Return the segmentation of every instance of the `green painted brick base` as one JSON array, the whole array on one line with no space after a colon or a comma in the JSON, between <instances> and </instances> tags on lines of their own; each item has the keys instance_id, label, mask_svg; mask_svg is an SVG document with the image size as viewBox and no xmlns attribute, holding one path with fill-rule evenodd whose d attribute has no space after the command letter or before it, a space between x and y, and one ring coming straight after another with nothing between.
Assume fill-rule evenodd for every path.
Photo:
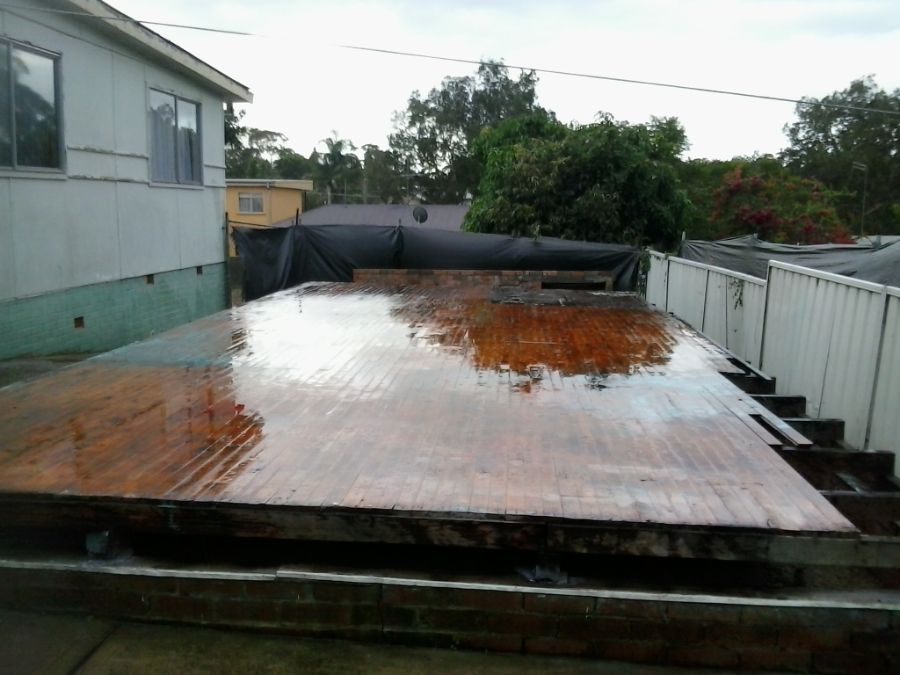
<instances>
[{"instance_id":1,"label":"green painted brick base","mask_svg":"<svg viewBox=\"0 0 900 675\"><path fill-rule=\"evenodd\" d=\"M195 267L152 275L152 284L145 276L69 289L33 297L0 302L0 359L68 353L103 352L221 310L225 307L226 289L225 264L202 265L202 275Z\"/></svg>"}]
</instances>

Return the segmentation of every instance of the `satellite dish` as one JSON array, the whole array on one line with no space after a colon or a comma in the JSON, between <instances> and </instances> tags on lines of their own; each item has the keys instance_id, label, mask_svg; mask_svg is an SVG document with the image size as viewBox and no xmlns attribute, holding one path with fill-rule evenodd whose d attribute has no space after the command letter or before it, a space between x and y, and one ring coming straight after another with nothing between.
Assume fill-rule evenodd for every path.
<instances>
[{"instance_id":1,"label":"satellite dish","mask_svg":"<svg viewBox=\"0 0 900 675\"><path fill-rule=\"evenodd\" d=\"M412 214L415 221L420 224L425 222L428 218L428 212L423 206L419 205L414 208Z\"/></svg>"}]
</instances>

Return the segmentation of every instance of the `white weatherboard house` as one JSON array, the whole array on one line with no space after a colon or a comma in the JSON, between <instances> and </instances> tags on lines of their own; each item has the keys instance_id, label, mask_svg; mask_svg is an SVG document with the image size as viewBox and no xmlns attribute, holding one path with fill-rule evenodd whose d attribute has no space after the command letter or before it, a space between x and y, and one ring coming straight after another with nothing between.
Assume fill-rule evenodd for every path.
<instances>
[{"instance_id":1,"label":"white weatherboard house","mask_svg":"<svg viewBox=\"0 0 900 675\"><path fill-rule=\"evenodd\" d=\"M223 308L226 301L224 218L225 190L223 102L250 102L253 97L246 87L104 3L93 0L18 0L0 5L0 359L19 355L106 350Z\"/></svg>"}]
</instances>

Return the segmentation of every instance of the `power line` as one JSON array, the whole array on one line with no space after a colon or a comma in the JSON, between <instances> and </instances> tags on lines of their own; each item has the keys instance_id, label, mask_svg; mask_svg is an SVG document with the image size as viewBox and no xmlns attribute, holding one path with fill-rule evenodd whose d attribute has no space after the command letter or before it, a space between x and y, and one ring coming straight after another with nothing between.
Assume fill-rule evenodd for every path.
<instances>
[{"instance_id":1,"label":"power line","mask_svg":"<svg viewBox=\"0 0 900 675\"><path fill-rule=\"evenodd\" d=\"M818 106L837 109L900 116L900 111L849 105L828 103L760 94L645 80L544 68L508 64L489 61L459 58L355 45L337 45L345 49L424 59L474 65L498 65L507 69L527 70L540 73L658 87L713 94L726 95L811 106Z\"/></svg>"},{"instance_id":2,"label":"power line","mask_svg":"<svg viewBox=\"0 0 900 675\"><path fill-rule=\"evenodd\" d=\"M45 7L33 7L4 3L0 3L0 8L24 11L39 12L78 16L84 18L89 18L112 21L116 21L166 27L178 28L208 32L251 37L264 37L255 33L194 25L134 19L125 15L100 15L79 11Z\"/></svg>"},{"instance_id":3,"label":"power line","mask_svg":"<svg viewBox=\"0 0 900 675\"><path fill-rule=\"evenodd\" d=\"M724 95L786 103L813 107L817 106L832 109L881 114L900 117L900 111L800 99L738 91L688 85L572 71L501 63L481 60L461 58L356 45L335 45L344 49L398 56L472 65L498 65L507 69L525 70L546 74L631 84L711 94ZM118 21L247 37L266 37L261 34L196 25L133 19L124 15L99 15L73 10L31 7L7 3L0 3L1 8L72 15L103 20Z\"/></svg>"}]
</instances>

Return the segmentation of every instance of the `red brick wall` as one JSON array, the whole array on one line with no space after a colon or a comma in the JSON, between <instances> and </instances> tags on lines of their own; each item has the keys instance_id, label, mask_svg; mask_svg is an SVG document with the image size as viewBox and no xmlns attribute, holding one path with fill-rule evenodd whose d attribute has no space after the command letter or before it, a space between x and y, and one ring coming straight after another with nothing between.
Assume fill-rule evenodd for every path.
<instances>
[{"instance_id":1,"label":"red brick wall","mask_svg":"<svg viewBox=\"0 0 900 675\"><path fill-rule=\"evenodd\" d=\"M900 610L849 606L805 606L791 602L736 600L716 602L663 595L614 593L579 590L553 591L469 584L442 584L361 577L282 573L217 575L224 578L193 578L180 571L159 576L78 569L20 569L0 567L0 606L18 609L85 612L123 619L191 623L405 644L589 657L696 667L713 666L754 670L767 669L822 673L863 673L900 672Z\"/></svg>"}]
</instances>

